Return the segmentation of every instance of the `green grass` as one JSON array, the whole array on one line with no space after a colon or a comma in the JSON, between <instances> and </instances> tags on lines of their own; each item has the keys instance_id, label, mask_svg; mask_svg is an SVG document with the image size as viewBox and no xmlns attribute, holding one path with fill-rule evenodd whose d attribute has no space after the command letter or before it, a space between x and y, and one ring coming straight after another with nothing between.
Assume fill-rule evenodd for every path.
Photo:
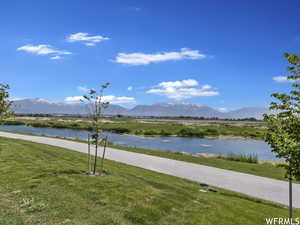
<instances>
[{"instance_id":1,"label":"green grass","mask_svg":"<svg viewBox=\"0 0 300 225\"><path fill-rule=\"evenodd\" d=\"M144 123L133 120L115 120L112 122L105 122L101 123L101 127L104 131L108 131L118 133L128 133L138 135L159 135L164 136L175 135L185 137L201 137L199 138L210 136L216 137L221 135L226 136L234 136L248 138L259 139L263 139L265 134L265 130L261 125L254 126L250 125L236 126L228 124L221 124L199 125L185 125L180 123L174 122L165 123L163 122L154 122ZM3 124L10 125L23 125L37 127L67 128L72 129L83 129L88 130L92 129L91 124L85 120L80 122L81 121L69 120L64 120L60 121L55 118L48 120L9 120L3 121Z\"/></svg>"},{"instance_id":2,"label":"green grass","mask_svg":"<svg viewBox=\"0 0 300 225\"><path fill-rule=\"evenodd\" d=\"M253 163L257 164L259 162L258 159L257 155L255 154L237 154L233 152L229 152L227 156L223 156L223 155L218 156L218 158L234 161L244 162L249 163Z\"/></svg>"},{"instance_id":3,"label":"green grass","mask_svg":"<svg viewBox=\"0 0 300 225\"><path fill-rule=\"evenodd\" d=\"M114 144L109 144L109 147L111 147L123 150L156 156L182 161L203 165L215 167L223 169L235 171L260 176L281 180L287 180L285 177L285 169L278 166L282 163L276 162L277 163L265 162L256 164L243 161L234 161L226 159L226 156L222 158L212 158L198 157L190 155L185 154L180 152L153 150L123 146ZM298 183L300 181L294 181Z\"/></svg>"},{"instance_id":4,"label":"green grass","mask_svg":"<svg viewBox=\"0 0 300 225\"><path fill-rule=\"evenodd\" d=\"M199 191L200 187L197 183L174 177L106 160L104 165L109 175L102 177L90 177L83 174L86 167L86 155L59 148L18 140L0 138L0 162L1 166L0 181L0 225L46 224L57 225L63 224L82 225L118 224L161 225L211 225L216 224L231 225L244 224L242 225L265 224L265 217L287 217L287 208L282 206L229 191L218 189L218 193L204 193ZM300 210L294 210L295 218L300 216Z\"/></svg>"},{"instance_id":5,"label":"green grass","mask_svg":"<svg viewBox=\"0 0 300 225\"><path fill-rule=\"evenodd\" d=\"M127 151L134 152L166 158L182 161L193 163L225 169L249 174L287 181L285 177L285 169L279 166L282 163L278 162L273 162L268 161L260 163L250 163L245 160L228 160L226 156L215 158L195 157L197 156L188 155L181 152L154 150L139 148L125 146L109 143L108 146L114 148ZM2 130L6 132L21 134L37 136L42 136L33 134L15 131ZM64 139L86 143L86 141L79 138L72 139L59 137L52 137L55 138ZM300 183L300 181L293 181L296 183Z\"/></svg>"}]
</instances>

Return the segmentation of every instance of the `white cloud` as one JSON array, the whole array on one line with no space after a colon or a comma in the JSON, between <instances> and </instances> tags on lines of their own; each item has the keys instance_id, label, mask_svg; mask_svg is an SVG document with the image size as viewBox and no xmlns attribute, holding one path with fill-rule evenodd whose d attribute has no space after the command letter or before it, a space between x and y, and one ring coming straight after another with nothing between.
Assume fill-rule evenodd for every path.
<instances>
[{"instance_id":1,"label":"white cloud","mask_svg":"<svg viewBox=\"0 0 300 225\"><path fill-rule=\"evenodd\" d=\"M25 98L12 98L8 100L12 101L17 101L27 99Z\"/></svg>"},{"instance_id":2,"label":"white cloud","mask_svg":"<svg viewBox=\"0 0 300 225\"><path fill-rule=\"evenodd\" d=\"M92 36L87 33L79 32L78 33L72 34L67 37L67 41L70 42L82 42L87 46L94 46L98 43L106 40L110 40L110 38L99 35Z\"/></svg>"},{"instance_id":3,"label":"white cloud","mask_svg":"<svg viewBox=\"0 0 300 225\"><path fill-rule=\"evenodd\" d=\"M201 53L197 50L191 50L187 48L180 48L182 49L178 52L166 52L150 54L140 53L119 53L114 61L118 63L124 64L135 65L146 65L151 63L167 61L173 61L178 60L191 59L193 60L206 58L207 56Z\"/></svg>"},{"instance_id":4,"label":"white cloud","mask_svg":"<svg viewBox=\"0 0 300 225\"><path fill-rule=\"evenodd\" d=\"M17 47L17 51L23 51L34 54L39 55L55 55L50 58L52 59L58 59L57 56L59 57L59 55L69 55L73 53L68 51L62 50L58 50L52 47L51 45L42 44L40 45L25 45L18 48Z\"/></svg>"},{"instance_id":5,"label":"white cloud","mask_svg":"<svg viewBox=\"0 0 300 225\"><path fill-rule=\"evenodd\" d=\"M84 100L84 97L82 96L69 96L71 97L67 97L66 96L65 101L70 102L79 102L80 100Z\"/></svg>"},{"instance_id":6,"label":"white cloud","mask_svg":"<svg viewBox=\"0 0 300 225\"><path fill-rule=\"evenodd\" d=\"M61 59L61 56L53 56L49 58L53 60L57 60Z\"/></svg>"},{"instance_id":7,"label":"white cloud","mask_svg":"<svg viewBox=\"0 0 300 225\"><path fill-rule=\"evenodd\" d=\"M287 82L291 82L291 83L296 81L294 80L290 80L286 77L288 76L276 76L272 78L275 82L281 82L279 83Z\"/></svg>"},{"instance_id":8,"label":"white cloud","mask_svg":"<svg viewBox=\"0 0 300 225\"><path fill-rule=\"evenodd\" d=\"M132 85L131 87L130 85L127 89L128 91L132 91L133 89Z\"/></svg>"},{"instance_id":9,"label":"white cloud","mask_svg":"<svg viewBox=\"0 0 300 225\"><path fill-rule=\"evenodd\" d=\"M199 85L197 81L192 79L188 79L186 80L178 81L162 82L158 84L158 86L166 88L171 87L182 87L193 86L197 86Z\"/></svg>"},{"instance_id":10,"label":"white cloud","mask_svg":"<svg viewBox=\"0 0 300 225\"><path fill-rule=\"evenodd\" d=\"M95 46L97 44L93 43L88 42L90 43L85 43L86 46Z\"/></svg>"},{"instance_id":11,"label":"white cloud","mask_svg":"<svg viewBox=\"0 0 300 225\"><path fill-rule=\"evenodd\" d=\"M205 84L207 85L203 85L202 88L203 89L211 89L212 87L212 86Z\"/></svg>"},{"instance_id":12,"label":"white cloud","mask_svg":"<svg viewBox=\"0 0 300 225\"><path fill-rule=\"evenodd\" d=\"M161 95L162 96L166 96L167 98L179 100L184 99L193 98L191 97L210 96L214 96L219 95L219 92L211 90L213 88L209 85L204 85L200 86L199 84L196 80L190 79L186 79L188 80L176 81L162 82L157 85L153 88L147 91L146 93L153 94Z\"/></svg>"},{"instance_id":13,"label":"white cloud","mask_svg":"<svg viewBox=\"0 0 300 225\"><path fill-rule=\"evenodd\" d=\"M130 103L134 103L137 101L134 99L136 98L123 96L119 97L111 95L108 96L103 96L102 100L110 102L112 104L121 104ZM80 100L84 100L83 96L73 96L69 97L66 97L65 100L67 102L79 102Z\"/></svg>"},{"instance_id":14,"label":"white cloud","mask_svg":"<svg viewBox=\"0 0 300 225\"><path fill-rule=\"evenodd\" d=\"M228 112L228 109L224 107L220 107L219 109L218 107L218 111L223 112Z\"/></svg>"},{"instance_id":15,"label":"white cloud","mask_svg":"<svg viewBox=\"0 0 300 225\"><path fill-rule=\"evenodd\" d=\"M76 88L80 91L85 93L89 91L89 89L85 87L81 86L79 86Z\"/></svg>"},{"instance_id":16,"label":"white cloud","mask_svg":"<svg viewBox=\"0 0 300 225\"><path fill-rule=\"evenodd\" d=\"M135 98L131 97L121 96L123 97L118 97L110 95L111 96L103 96L103 100L106 101L107 101L113 104L119 104L130 103L134 103L136 102Z\"/></svg>"}]
</instances>

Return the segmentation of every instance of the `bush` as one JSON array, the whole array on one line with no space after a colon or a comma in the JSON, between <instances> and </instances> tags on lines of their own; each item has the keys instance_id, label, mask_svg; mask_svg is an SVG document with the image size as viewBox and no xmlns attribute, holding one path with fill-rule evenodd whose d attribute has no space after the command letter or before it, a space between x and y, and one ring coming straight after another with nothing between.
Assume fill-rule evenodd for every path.
<instances>
[{"instance_id":1,"label":"bush","mask_svg":"<svg viewBox=\"0 0 300 225\"><path fill-rule=\"evenodd\" d=\"M80 128L80 124L78 123L72 123L71 122L70 127L75 128Z\"/></svg>"},{"instance_id":2,"label":"bush","mask_svg":"<svg viewBox=\"0 0 300 225\"><path fill-rule=\"evenodd\" d=\"M126 133L130 133L130 130L127 128L118 127L116 128L112 128L108 130L111 132L121 134Z\"/></svg>"},{"instance_id":3,"label":"bush","mask_svg":"<svg viewBox=\"0 0 300 225\"><path fill-rule=\"evenodd\" d=\"M257 133L253 133L249 131L244 131L243 133L242 131L242 136L247 137L255 138L259 136L258 135Z\"/></svg>"},{"instance_id":4,"label":"bush","mask_svg":"<svg viewBox=\"0 0 300 225\"><path fill-rule=\"evenodd\" d=\"M219 131L217 129L213 128L207 128L205 132L209 135L211 135L215 136L219 135Z\"/></svg>"},{"instance_id":5,"label":"bush","mask_svg":"<svg viewBox=\"0 0 300 225\"><path fill-rule=\"evenodd\" d=\"M4 121L0 121L0 124L3 125L25 125L25 123L21 121L10 120L6 120Z\"/></svg>"},{"instance_id":6,"label":"bush","mask_svg":"<svg viewBox=\"0 0 300 225\"><path fill-rule=\"evenodd\" d=\"M146 135L151 135L149 136L154 135L159 135L160 134L159 131L153 130L148 130L143 132L145 136Z\"/></svg>"},{"instance_id":7,"label":"bush","mask_svg":"<svg viewBox=\"0 0 300 225\"><path fill-rule=\"evenodd\" d=\"M137 130L133 133L136 135L143 135L144 133L144 131L142 130Z\"/></svg>"},{"instance_id":8,"label":"bush","mask_svg":"<svg viewBox=\"0 0 300 225\"><path fill-rule=\"evenodd\" d=\"M50 125L49 123L50 127L55 128L67 128L65 127L69 128L69 127L62 123L50 123ZM72 126L71 127L72 129Z\"/></svg>"},{"instance_id":9,"label":"bush","mask_svg":"<svg viewBox=\"0 0 300 225\"><path fill-rule=\"evenodd\" d=\"M166 131L162 129L161 131L160 129L160 135L163 136L170 136L171 134L171 133Z\"/></svg>"},{"instance_id":10,"label":"bush","mask_svg":"<svg viewBox=\"0 0 300 225\"><path fill-rule=\"evenodd\" d=\"M203 131L199 130L198 130L195 128L182 128L177 134L178 136L187 137L204 137L205 135L205 133Z\"/></svg>"}]
</instances>

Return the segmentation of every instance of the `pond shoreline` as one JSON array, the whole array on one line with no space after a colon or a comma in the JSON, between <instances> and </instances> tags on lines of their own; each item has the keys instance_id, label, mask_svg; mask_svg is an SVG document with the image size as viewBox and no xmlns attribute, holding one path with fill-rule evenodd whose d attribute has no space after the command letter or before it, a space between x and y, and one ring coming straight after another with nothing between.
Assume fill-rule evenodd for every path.
<instances>
[{"instance_id":1,"label":"pond shoreline","mask_svg":"<svg viewBox=\"0 0 300 225\"><path fill-rule=\"evenodd\" d=\"M190 126L179 124L167 124L163 123L159 124L146 124L132 121L128 123L119 122L117 123L101 123L102 130L108 132L116 133L117 134L132 135L148 137L156 136L157 137L191 137L221 139L258 140L264 140L264 130L260 127L254 127L248 126L240 127L232 126L229 124L218 124L201 126L197 125ZM69 129L90 131L92 128L90 123L86 122L67 121L37 120L5 120L0 122L1 125L19 125L33 127L46 128Z\"/></svg>"},{"instance_id":2,"label":"pond shoreline","mask_svg":"<svg viewBox=\"0 0 300 225\"><path fill-rule=\"evenodd\" d=\"M237 161L233 161L222 158L208 157L202 157L191 155L190 153L186 154L181 152L165 151L146 149L130 147L113 144L108 143L108 147L109 147L121 150L143 154L150 155L182 161L204 165L229 170L261 176L282 180L286 180L284 176L285 171L282 167L278 167L278 164L282 164L282 162L266 160L259 160L258 163L250 163ZM51 138L56 138L58 139L75 141L76 142L87 143L87 141L81 139L75 138L68 138L49 136ZM44 136L42 135L38 135L21 132L4 130L5 132L36 136ZM48 136L43 135L47 138Z\"/></svg>"},{"instance_id":3,"label":"pond shoreline","mask_svg":"<svg viewBox=\"0 0 300 225\"><path fill-rule=\"evenodd\" d=\"M118 134L107 132L103 132L103 136L108 136L110 142L118 145L136 148L140 148L154 150L180 152L188 152L192 154L203 153L226 155L233 153L240 155L246 155L250 154L257 155L258 159L269 160L275 160L274 154L270 150L268 146L265 142L258 140L254 140L243 138L238 138L234 137L226 138L223 136L220 138L213 137L209 138L187 137L179 137L174 135L170 136L139 136L131 134ZM4 126L0 126L5 130L13 130L22 132L48 136L55 136L80 139L86 140L89 132L85 130L54 128L42 128L19 125L8 125Z\"/></svg>"},{"instance_id":4,"label":"pond shoreline","mask_svg":"<svg viewBox=\"0 0 300 225\"><path fill-rule=\"evenodd\" d=\"M212 139L229 140L249 140L249 141L253 140L264 141L263 139L255 138L246 137L240 136L227 135L209 136L200 137L190 136L186 136L170 135L166 136L160 135L139 135L128 133L122 133L118 135L127 136L132 136L141 138L150 139L156 137L173 137L190 138L208 139Z\"/></svg>"}]
</instances>

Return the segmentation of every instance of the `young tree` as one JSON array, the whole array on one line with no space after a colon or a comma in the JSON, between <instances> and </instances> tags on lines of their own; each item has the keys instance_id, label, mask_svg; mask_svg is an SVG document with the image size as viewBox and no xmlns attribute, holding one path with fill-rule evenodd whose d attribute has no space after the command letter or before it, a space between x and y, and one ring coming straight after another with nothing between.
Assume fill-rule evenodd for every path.
<instances>
[{"instance_id":1,"label":"young tree","mask_svg":"<svg viewBox=\"0 0 300 225\"><path fill-rule=\"evenodd\" d=\"M90 117L92 124L92 129L91 140L92 138L94 145L95 143L95 155L94 159L93 170L92 172L95 176L97 167L98 149L99 145L101 141L101 132L100 121L103 116L103 111L108 107L109 103L109 102L103 100L103 93L105 89L109 86L109 83L104 83L106 84L102 85L98 91L93 89L89 90L88 94L83 96L82 102L87 102L87 104L89 108L90 113Z\"/></svg>"},{"instance_id":2,"label":"young tree","mask_svg":"<svg viewBox=\"0 0 300 225\"><path fill-rule=\"evenodd\" d=\"M9 96L8 88L9 90L9 85L0 83L0 121L1 121L6 118L10 117L13 113L13 110L12 112L11 107L12 101L9 100L10 94Z\"/></svg>"},{"instance_id":3,"label":"young tree","mask_svg":"<svg viewBox=\"0 0 300 225\"><path fill-rule=\"evenodd\" d=\"M264 115L264 119L267 124L266 142L270 144L273 152L275 152L277 157L282 158L286 161L285 167L286 169L286 176L289 180L289 218L292 219L292 180L295 179L300 180L300 108L300 85L299 81L300 77L300 55L287 53L283 56L287 58L289 65L286 70L291 74L286 78L292 85L292 90L287 93L275 93L271 96L277 99L275 102L271 102L270 106L270 110L274 110L277 111L273 114Z\"/></svg>"}]
</instances>

